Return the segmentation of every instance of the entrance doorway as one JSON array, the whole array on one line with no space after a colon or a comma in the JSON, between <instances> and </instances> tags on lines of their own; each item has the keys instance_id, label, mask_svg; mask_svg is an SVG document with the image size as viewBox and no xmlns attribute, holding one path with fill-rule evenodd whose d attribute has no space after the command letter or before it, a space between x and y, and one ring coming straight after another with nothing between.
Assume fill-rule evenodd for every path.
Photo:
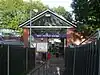
<instances>
[{"instance_id":1,"label":"entrance doorway","mask_svg":"<svg viewBox=\"0 0 100 75\"><path fill-rule=\"evenodd\" d=\"M65 43L64 38L66 41L67 37L66 39L67 35L66 34L68 28L72 28L77 27L72 23L70 22L60 15L59 15L51 10L48 9L44 11L34 17L33 17L20 25L19 27L23 27L21 28L29 30L27 32L27 35L25 34L24 37L25 38L24 41L26 41L25 43L27 43L27 41L25 40L29 40L26 38L30 37L30 40L31 40L31 36L34 37L34 38L36 42L37 43L41 46L38 46L40 51L48 51L50 49L50 44L54 50L55 48L55 51L59 51L61 54L61 51L63 55L64 53L64 45L65 47L64 43L65 45L64 41ZM62 41L60 42L59 43L54 41L55 39L58 40ZM46 43L48 43L47 46L48 44L49 48L45 46L44 47L44 42L46 46ZM32 41L29 41L30 46L32 43L35 43L34 41L32 42ZM51 44L49 40L50 40L53 39L54 43L52 42ZM44 50L44 49L48 49L48 50ZM65 37L62 36L64 35ZM34 36L39 36L37 37ZM25 33L26 33L26 32L23 32ZM29 35L28 34L29 32ZM56 35L58 36L55 36Z\"/></svg>"},{"instance_id":2,"label":"entrance doorway","mask_svg":"<svg viewBox=\"0 0 100 75\"><path fill-rule=\"evenodd\" d=\"M48 49L48 51L52 53L52 54L56 54L54 53L58 52L61 54L59 55L64 55L64 49L66 46L66 34L56 34L58 33L54 34L52 31L52 34L46 32L45 34L39 33L41 34L36 34L32 35L34 36L34 42L37 43L47 43L48 47L47 45ZM45 29L45 31L46 31L46 30ZM49 31L50 31L50 30L49 29Z\"/></svg>"}]
</instances>

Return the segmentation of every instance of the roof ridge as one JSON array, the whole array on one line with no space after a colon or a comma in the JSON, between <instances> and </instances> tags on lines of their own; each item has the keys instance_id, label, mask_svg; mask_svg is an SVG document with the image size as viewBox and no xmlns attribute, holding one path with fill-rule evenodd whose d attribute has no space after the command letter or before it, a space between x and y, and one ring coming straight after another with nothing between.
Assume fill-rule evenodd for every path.
<instances>
[{"instance_id":1,"label":"roof ridge","mask_svg":"<svg viewBox=\"0 0 100 75\"><path fill-rule=\"evenodd\" d=\"M46 10L33 17L25 22L19 25L19 27L21 27L25 25L31 21L29 20L35 20L37 18L42 18L39 16L41 16L47 12L49 12L55 16L59 18L65 22L69 24L74 27L76 27L76 25L75 25L71 22L65 19L63 16L59 15L51 10L50 9L46 9Z\"/></svg>"}]
</instances>

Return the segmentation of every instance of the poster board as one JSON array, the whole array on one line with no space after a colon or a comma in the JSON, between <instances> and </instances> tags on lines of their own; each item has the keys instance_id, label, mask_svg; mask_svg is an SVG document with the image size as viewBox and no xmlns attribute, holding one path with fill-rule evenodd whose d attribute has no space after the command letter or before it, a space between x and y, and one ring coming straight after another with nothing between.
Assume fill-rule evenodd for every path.
<instances>
[{"instance_id":1,"label":"poster board","mask_svg":"<svg viewBox=\"0 0 100 75\"><path fill-rule=\"evenodd\" d=\"M48 50L48 43L44 42L45 43L41 42L43 43L37 43L37 44L36 48L37 52L47 52Z\"/></svg>"}]
</instances>

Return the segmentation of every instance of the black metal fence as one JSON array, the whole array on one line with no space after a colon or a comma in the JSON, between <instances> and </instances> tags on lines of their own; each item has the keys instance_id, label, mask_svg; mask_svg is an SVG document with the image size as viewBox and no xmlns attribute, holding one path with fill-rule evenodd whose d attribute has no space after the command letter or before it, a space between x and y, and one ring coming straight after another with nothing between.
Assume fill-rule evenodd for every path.
<instances>
[{"instance_id":1,"label":"black metal fence","mask_svg":"<svg viewBox=\"0 0 100 75\"><path fill-rule=\"evenodd\" d=\"M23 75L27 72L34 68L35 66L35 49L33 48L25 48L18 46L1 45L0 48L0 75Z\"/></svg>"},{"instance_id":2,"label":"black metal fence","mask_svg":"<svg viewBox=\"0 0 100 75\"><path fill-rule=\"evenodd\" d=\"M100 75L99 71L100 69L99 70L100 62L100 40L98 40L89 44L84 45L73 48L66 48L65 53L65 70L64 75Z\"/></svg>"},{"instance_id":3,"label":"black metal fence","mask_svg":"<svg viewBox=\"0 0 100 75\"><path fill-rule=\"evenodd\" d=\"M6 51L8 47L6 46L4 46L0 45L0 75L7 75L7 51Z\"/></svg>"}]
</instances>

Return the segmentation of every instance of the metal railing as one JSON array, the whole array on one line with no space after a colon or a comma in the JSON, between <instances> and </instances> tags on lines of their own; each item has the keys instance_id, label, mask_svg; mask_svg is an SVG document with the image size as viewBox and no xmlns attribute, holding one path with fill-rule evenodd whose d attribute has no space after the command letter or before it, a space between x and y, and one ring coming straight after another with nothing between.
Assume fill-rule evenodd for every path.
<instances>
[{"instance_id":1,"label":"metal railing","mask_svg":"<svg viewBox=\"0 0 100 75\"><path fill-rule=\"evenodd\" d=\"M24 73L27 74L25 73L35 67L35 49L31 48L25 48L15 45L17 46L13 45L15 46L11 45L4 45L0 44L0 75L23 75Z\"/></svg>"},{"instance_id":2,"label":"metal railing","mask_svg":"<svg viewBox=\"0 0 100 75\"><path fill-rule=\"evenodd\" d=\"M79 46L72 48L66 48L65 53L65 71L64 75L67 75L65 74L70 75L100 75L100 39L95 41L94 41L91 43Z\"/></svg>"},{"instance_id":3,"label":"metal railing","mask_svg":"<svg viewBox=\"0 0 100 75\"><path fill-rule=\"evenodd\" d=\"M29 72L27 75L47 75L47 62L44 63L38 66Z\"/></svg>"}]
</instances>

